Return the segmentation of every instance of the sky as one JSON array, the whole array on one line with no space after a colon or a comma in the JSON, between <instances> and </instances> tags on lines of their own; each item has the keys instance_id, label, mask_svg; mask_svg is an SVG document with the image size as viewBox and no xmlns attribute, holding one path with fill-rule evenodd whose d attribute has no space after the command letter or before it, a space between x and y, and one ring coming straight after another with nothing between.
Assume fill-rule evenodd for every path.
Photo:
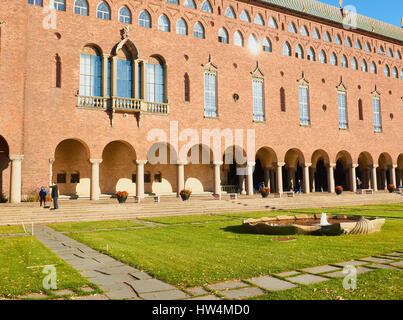
<instances>
[{"instance_id":1,"label":"sky","mask_svg":"<svg viewBox=\"0 0 403 320\"><path fill-rule=\"evenodd\" d=\"M403 16L403 0L343 0L343 6L352 5L357 8L357 13L366 16L401 27L401 19ZM334 6L339 7L339 0L317 0Z\"/></svg>"}]
</instances>

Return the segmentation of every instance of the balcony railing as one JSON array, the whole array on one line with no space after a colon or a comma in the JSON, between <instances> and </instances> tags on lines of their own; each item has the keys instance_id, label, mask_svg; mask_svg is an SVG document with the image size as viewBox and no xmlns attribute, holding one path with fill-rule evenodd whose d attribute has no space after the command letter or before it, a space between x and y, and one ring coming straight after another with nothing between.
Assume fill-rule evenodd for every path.
<instances>
[{"instance_id":1,"label":"balcony railing","mask_svg":"<svg viewBox=\"0 0 403 320\"><path fill-rule=\"evenodd\" d=\"M80 107L98 109L102 110L106 110L107 108L107 102L108 98L103 97L87 96L78 95L78 106Z\"/></svg>"},{"instance_id":2,"label":"balcony railing","mask_svg":"<svg viewBox=\"0 0 403 320\"><path fill-rule=\"evenodd\" d=\"M169 105L166 103L165 103L146 102L145 102L147 106L147 112L151 113L168 114L169 112Z\"/></svg>"},{"instance_id":3,"label":"balcony railing","mask_svg":"<svg viewBox=\"0 0 403 320\"><path fill-rule=\"evenodd\" d=\"M121 110L129 112L131 111L133 112L140 111L141 109L141 100L130 98L125 98L113 97L112 100L112 108L116 110Z\"/></svg>"}]
</instances>

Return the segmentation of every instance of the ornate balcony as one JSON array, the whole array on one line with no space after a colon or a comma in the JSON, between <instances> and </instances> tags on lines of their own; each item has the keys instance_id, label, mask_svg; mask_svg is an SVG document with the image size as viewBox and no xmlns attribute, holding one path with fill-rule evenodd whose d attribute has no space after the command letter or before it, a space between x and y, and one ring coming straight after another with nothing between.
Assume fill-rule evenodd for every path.
<instances>
[{"instance_id":1,"label":"ornate balcony","mask_svg":"<svg viewBox=\"0 0 403 320\"><path fill-rule=\"evenodd\" d=\"M150 113L165 114L169 114L169 105L166 103L165 103L146 102L145 103L147 108L147 112Z\"/></svg>"},{"instance_id":2,"label":"ornate balcony","mask_svg":"<svg viewBox=\"0 0 403 320\"><path fill-rule=\"evenodd\" d=\"M103 97L89 96L85 96L79 95L77 96L78 100L77 106L83 108L95 109L100 110L106 110L107 108L107 104L108 98Z\"/></svg>"},{"instance_id":3,"label":"ornate balcony","mask_svg":"<svg viewBox=\"0 0 403 320\"><path fill-rule=\"evenodd\" d=\"M138 99L129 98L125 98L113 97L112 100L112 109L115 111L133 112L137 112L141 111L141 105L142 101Z\"/></svg>"}]
</instances>

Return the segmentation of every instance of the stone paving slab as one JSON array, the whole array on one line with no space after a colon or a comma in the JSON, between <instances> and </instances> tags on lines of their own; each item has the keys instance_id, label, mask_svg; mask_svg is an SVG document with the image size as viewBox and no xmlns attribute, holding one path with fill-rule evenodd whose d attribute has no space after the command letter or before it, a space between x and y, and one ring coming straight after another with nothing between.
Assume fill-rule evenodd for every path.
<instances>
[{"instance_id":1,"label":"stone paving slab","mask_svg":"<svg viewBox=\"0 0 403 320\"><path fill-rule=\"evenodd\" d=\"M399 268L389 265L385 264L375 263L368 266L380 269L392 269L399 270Z\"/></svg>"},{"instance_id":2,"label":"stone paving slab","mask_svg":"<svg viewBox=\"0 0 403 320\"><path fill-rule=\"evenodd\" d=\"M43 293L29 293L31 294L22 295L24 296L19 296L19 299L41 299L48 298L49 296Z\"/></svg>"},{"instance_id":3,"label":"stone paving slab","mask_svg":"<svg viewBox=\"0 0 403 320\"><path fill-rule=\"evenodd\" d=\"M278 276L282 277L286 277L296 275L301 273L298 271L287 271L289 272L284 272L276 274Z\"/></svg>"},{"instance_id":4,"label":"stone paving slab","mask_svg":"<svg viewBox=\"0 0 403 320\"><path fill-rule=\"evenodd\" d=\"M218 297L213 295L207 295L209 296L196 297L188 299L185 300L222 300Z\"/></svg>"},{"instance_id":5,"label":"stone paving slab","mask_svg":"<svg viewBox=\"0 0 403 320\"><path fill-rule=\"evenodd\" d=\"M400 262L394 262L389 264L391 265L399 267L402 267L403 269L403 261L398 261Z\"/></svg>"},{"instance_id":6,"label":"stone paving slab","mask_svg":"<svg viewBox=\"0 0 403 320\"><path fill-rule=\"evenodd\" d=\"M224 290L238 288L242 287L249 286L249 285L240 280L237 280L233 281L229 281L227 282L210 285L208 285L208 289L209 288L212 290Z\"/></svg>"},{"instance_id":7,"label":"stone paving slab","mask_svg":"<svg viewBox=\"0 0 403 320\"><path fill-rule=\"evenodd\" d=\"M393 262L393 259L380 258L372 257L366 257L368 258L363 258L359 260L374 262L382 263L386 263Z\"/></svg>"},{"instance_id":8,"label":"stone paving slab","mask_svg":"<svg viewBox=\"0 0 403 320\"><path fill-rule=\"evenodd\" d=\"M343 273L343 271L338 271L336 272L324 274L325 276L332 277L344 277L348 275L347 273ZM369 272L374 270L375 269L371 269L363 267L360 267L355 270L357 270L357 274L361 274Z\"/></svg>"},{"instance_id":9,"label":"stone paving slab","mask_svg":"<svg viewBox=\"0 0 403 320\"><path fill-rule=\"evenodd\" d=\"M209 292L202 287L195 287L193 288L187 288L186 290L192 294L192 295L196 296L200 296L208 293Z\"/></svg>"},{"instance_id":10,"label":"stone paving slab","mask_svg":"<svg viewBox=\"0 0 403 320\"><path fill-rule=\"evenodd\" d=\"M124 265L120 265L122 266L115 265L117 266L108 267L100 266L97 270L111 274L127 274L139 272L139 270L130 266Z\"/></svg>"},{"instance_id":11,"label":"stone paving slab","mask_svg":"<svg viewBox=\"0 0 403 320\"><path fill-rule=\"evenodd\" d=\"M104 295L91 295L87 296L73 297L72 296L72 300L109 300L109 298Z\"/></svg>"},{"instance_id":12,"label":"stone paving slab","mask_svg":"<svg viewBox=\"0 0 403 320\"><path fill-rule=\"evenodd\" d=\"M132 280L132 278L127 275L120 275L106 276L100 275L97 277L89 277L88 279L95 284L104 286L106 285L120 283L127 282Z\"/></svg>"},{"instance_id":13,"label":"stone paving slab","mask_svg":"<svg viewBox=\"0 0 403 320\"><path fill-rule=\"evenodd\" d=\"M265 291L264 291L259 288L255 287L248 287L246 288L238 289L222 291L220 292L225 298L230 299L243 299L245 298L257 296L265 294Z\"/></svg>"},{"instance_id":14,"label":"stone paving slab","mask_svg":"<svg viewBox=\"0 0 403 320\"><path fill-rule=\"evenodd\" d=\"M146 280L133 280L127 281L128 284L133 287L133 288L136 292L140 294L143 293L148 293L152 292L161 291L175 290L176 288L173 286L156 279L150 279Z\"/></svg>"},{"instance_id":15,"label":"stone paving slab","mask_svg":"<svg viewBox=\"0 0 403 320\"><path fill-rule=\"evenodd\" d=\"M176 290L165 291L157 292L146 293L140 294L140 297L147 300L173 300L184 299L190 296L180 290L176 289Z\"/></svg>"},{"instance_id":16,"label":"stone paving slab","mask_svg":"<svg viewBox=\"0 0 403 320\"><path fill-rule=\"evenodd\" d=\"M321 266L315 267L302 269L302 271L309 273L317 274L334 271L339 270L340 270L340 268L328 265L323 265L325 266Z\"/></svg>"},{"instance_id":17,"label":"stone paving slab","mask_svg":"<svg viewBox=\"0 0 403 320\"><path fill-rule=\"evenodd\" d=\"M68 289L60 289L62 290L53 291L54 294L59 295L72 295L75 293L72 290Z\"/></svg>"},{"instance_id":18,"label":"stone paving slab","mask_svg":"<svg viewBox=\"0 0 403 320\"><path fill-rule=\"evenodd\" d=\"M264 277L260 277L249 279L247 281L267 290L272 291L284 290L292 288L297 287L296 285L284 280L282 280L269 276L262 276Z\"/></svg>"},{"instance_id":19,"label":"stone paving slab","mask_svg":"<svg viewBox=\"0 0 403 320\"><path fill-rule=\"evenodd\" d=\"M310 284L317 283L329 280L328 278L323 277L315 275L307 274L303 274L293 277L287 278L287 280L300 284Z\"/></svg>"},{"instance_id":20,"label":"stone paving slab","mask_svg":"<svg viewBox=\"0 0 403 320\"><path fill-rule=\"evenodd\" d=\"M379 255L380 258L383 258L395 260L403 260L403 257L390 255Z\"/></svg>"},{"instance_id":21,"label":"stone paving slab","mask_svg":"<svg viewBox=\"0 0 403 320\"><path fill-rule=\"evenodd\" d=\"M148 274L144 272L140 271L136 272L131 272L128 274L136 279L141 280L153 279L151 278L153 277Z\"/></svg>"},{"instance_id":22,"label":"stone paving slab","mask_svg":"<svg viewBox=\"0 0 403 320\"><path fill-rule=\"evenodd\" d=\"M341 266L343 267L351 265L352 266L359 266L371 263L369 262L361 261L351 260L350 261L337 263L334 263L334 265Z\"/></svg>"}]
</instances>

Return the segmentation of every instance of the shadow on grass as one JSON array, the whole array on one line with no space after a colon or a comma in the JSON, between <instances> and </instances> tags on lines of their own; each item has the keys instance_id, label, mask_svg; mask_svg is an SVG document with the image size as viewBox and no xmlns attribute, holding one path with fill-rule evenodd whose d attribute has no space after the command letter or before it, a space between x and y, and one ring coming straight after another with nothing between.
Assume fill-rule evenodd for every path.
<instances>
[{"instance_id":1,"label":"shadow on grass","mask_svg":"<svg viewBox=\"0 0 403 320\"><path fill-rule=\"evenodd\" d=\"M220 229L226 232L228 232L240 234L260 234L256 232L251 232L247 230L242 226L244 225L238 225L234 226L228 226Z\"/></svg>"}]
</instances>

